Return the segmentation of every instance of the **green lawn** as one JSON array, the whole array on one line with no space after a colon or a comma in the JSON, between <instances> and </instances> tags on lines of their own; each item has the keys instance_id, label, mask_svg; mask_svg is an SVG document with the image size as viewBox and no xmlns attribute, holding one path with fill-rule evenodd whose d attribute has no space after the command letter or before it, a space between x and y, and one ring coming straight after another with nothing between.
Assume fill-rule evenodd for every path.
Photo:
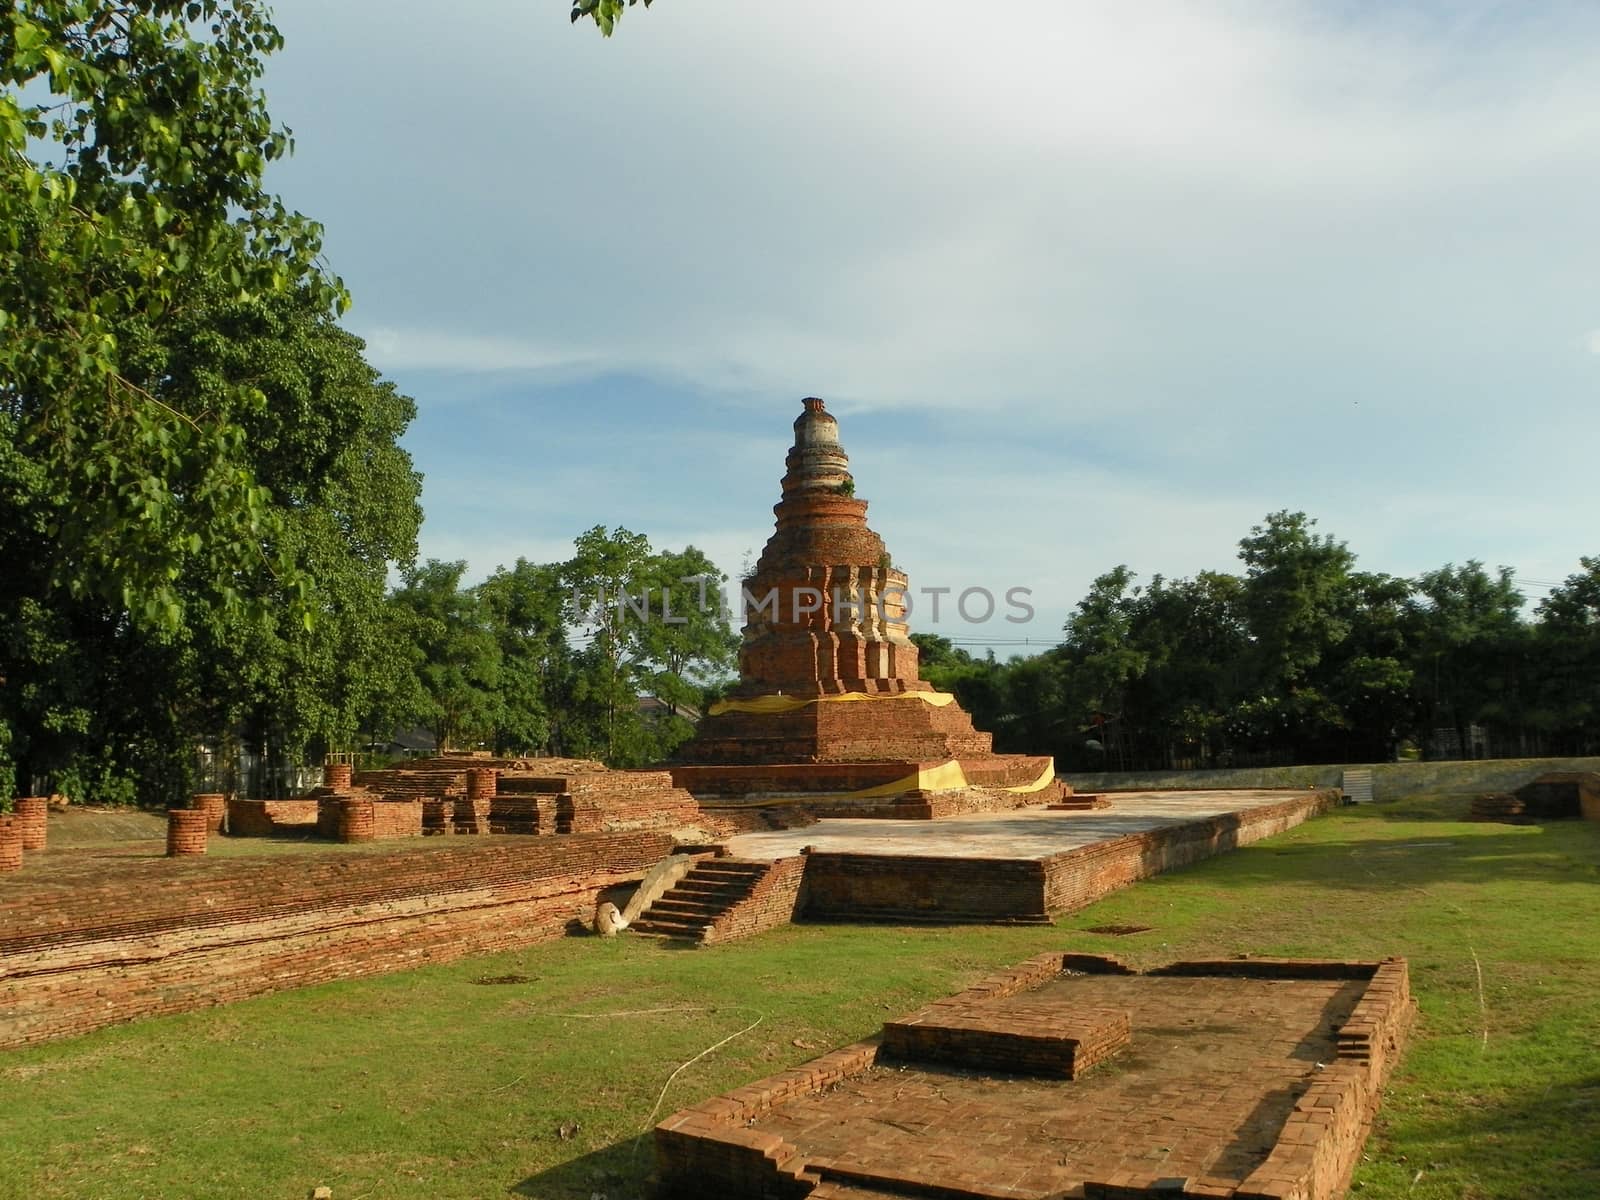
<instances>
[{"instance_id":1,"label":"green lawn","mask_svg":"<svg viewBox=\"0 0 1600 1200\"><path fill-rule=\"evenodd\" d=\"M1140 963L1236 953L1408 958L1422 1015L1356 1179L1354 1196L1438 1200L1600 1196L1600 824L1515 827L1460 822L1461 804L1444 800L1341 811L1243 851L1137 886L1047 928L795 927L724 947L683 951L645 940L574 939L406 974L294 991L203 1013L153 1020L0 1057L0 1195L22 1197L299 1197L326 1183L337 1200L519 1196L633 1199L649 1169L648 1119L673 1069L730 1034L760 1023L676 1076L660 1114L869 1034L884 1020L1045 948L1108 950ZM1086 926L1143 923L1154 929L1124 938L1087 934Z\"/></svg>"}]
</instances>

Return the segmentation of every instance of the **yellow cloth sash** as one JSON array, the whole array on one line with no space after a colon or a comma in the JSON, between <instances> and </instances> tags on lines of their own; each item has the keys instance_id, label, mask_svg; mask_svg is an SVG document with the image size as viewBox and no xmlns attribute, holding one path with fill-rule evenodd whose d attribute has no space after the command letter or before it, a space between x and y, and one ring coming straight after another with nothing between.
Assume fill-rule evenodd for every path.
<instances>
[{"instance_id":1,"label":"yellow cloth sash","mask_svg":"<svg viewBox=\"0 0 1600 1200\"><path fill-rule=\"evenodd\" d=\"M930 767L891 783L847 793L847 798L869 798L896 794L915 789L934 791L962 789L971 786L958 760L951 760L945 763ZM1055 779L1054 760L1047 758L1039 777L1026 784L996 789L1012 793L1029 793L1043 790Z\"/></svg>"},{"instance_id":2,"label":"yellow cloth sash","mask_svg":"<svg viewBox=\"0 0 1600 1200\"><path fill-rule=\"evenodd\" d=\"M1022 785L1009 787L1002 790L1013 793L1029 793L1042 790L1055 780L1054 758L1047 758L1044 768L1039 777L1030 783Z\"/></svg>"},{"instance_id":3,"label":"yellow cloth sash","mask_svg":"<svg viewBox=\"0 0 1600 1200\"><path fill-rule=\"evenodd\" d=\"M936 692L870 693L847 692L840 694L830 694L808 699L782 695L767 695L746 699L727 699L713 703L707 711L713 716L728 712L740 712L765 714L791 712L811 704L824 703L873 701L889 701L915 699L937 707L943 707L955 702L953 694Z\"/></svg>"},{"instance_id":4,"label":"yellow cloth sash","mask_svg":"<svg viewBox=\"0 0 1600 1200\"><path fill-rule=\"evenodd\" d=\"M913 790L943 791L960 789L971 786L958 760L953 760L923 768L912 774L892 782L845 793L802 794L789 797L792 802L868 799L898 795ZM1013 793L1029 793L1043 790L1055 779L1054 760L1048 758L1038 778L1026 784L997 789ZM713 807L759 807L772 803L771 799L743 803L713 802Z\"/></svg>"},{"instance_id":5,"label":"yellow cloth sash","mask_svg":"<svg viewBox=\"0 0 1600 1200\"><path fill-rule=\"evenodd\" d=\"M968 783L959 761L951 760L944 763L921 769L913 774L893 782L847 793L847 798L870 798L900 794L915 789L938 791L965 788Z\"/></svg>"}]
</instances>

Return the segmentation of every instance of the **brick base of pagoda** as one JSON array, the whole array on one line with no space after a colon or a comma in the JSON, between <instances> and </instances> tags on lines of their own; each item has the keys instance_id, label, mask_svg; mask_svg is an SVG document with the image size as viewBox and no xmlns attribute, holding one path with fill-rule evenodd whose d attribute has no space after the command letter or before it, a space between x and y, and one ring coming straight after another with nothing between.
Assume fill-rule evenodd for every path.
<instances>
[{"instance_id":1,"label":"brick base of pagoda","mask_svg":"<svg viewBox=\"0 0 1600 1200\"><path fill-rule=\"evenodd\" d=\"M727 711L704 717L695 738L679 749L678 762L671 766L674 785L693 793L703 804L732 799L798 797L819 814L852 815L926 817L1056 801L1071 791L1054 780L1035 790L1014 793L1015 805L1002 804L993 797L972 796L970 806L954 802L929 805L927 793L1030 788L1051 772L1049 757L993 754L991 735L974 729L970 716L954 702L940 706L909 697L895 700L845 701L825 699L782 713ZM954 786L925 786L928 777L953 762L960 765ZM907 797L903 813L882 811ZM953 773L945 770L941 782L949 783Z\"/></svg>"},{"instance_id":2,"label":"brick base of pagoda","mask_svg":"<svg viewBox=\"0 0 1600 1200\"><path fill-rule=\"evenodd\" d=\"M679 749L676 759L687 764L928 762L992 757L992 735L976 730L969 715L954 702L941 707L912 698L852 702L824 699L787 712L771 713L724 711L703 717L693 740Z\"/></svg>"},{"instance_id":3,"label":"brick base of pagoda","mask_svg":"<svg viewBox=\"0 0 1600 1200\"><path fill-rule=\"evenodd\" d=\"M992 755L979 758L912 761L747 763L743 764L676 764L669 768L675 786L688 791L699 799L747 796L848 797L850 793L873 791L875 800L915 791L948 790L922 788L916 779L953 761L959 764L968 786L994 789L1025 788L1039 780L1051 768L1048 756ZM1016 793L1028 803L1048 803L1070 793L1069 787L1055 780L1034 792Z\"/></svg>"}]
</instances>

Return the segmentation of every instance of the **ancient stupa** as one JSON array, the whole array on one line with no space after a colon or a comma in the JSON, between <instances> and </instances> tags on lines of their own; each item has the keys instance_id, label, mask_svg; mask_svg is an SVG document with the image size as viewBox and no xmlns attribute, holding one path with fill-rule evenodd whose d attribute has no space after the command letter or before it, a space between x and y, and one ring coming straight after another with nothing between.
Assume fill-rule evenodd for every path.
<instances>
[{"instance_id":1,"label":"ancient stupa","mask_svg":"<svg viewBox=\"0 0 1600 1200\"><path fill-rule=\"evenodd\" d=\"M884 541L866 525L867 501L857 498L835 419L815 397L804 400L787 460L776 524L752 575L743 582L745 615L738 687L702 719L696 737L678 750L673 781L701 798L811 794L837 801L871 801L874 808L898 797L973 790L1013 792L1019 803L1039 803L1062 795L1049 757L993 754L991 734L978 731L952 695L935 691L918 673L918 652L906 624L907 575L894 567Z\"/></svg>"}]
</instances>

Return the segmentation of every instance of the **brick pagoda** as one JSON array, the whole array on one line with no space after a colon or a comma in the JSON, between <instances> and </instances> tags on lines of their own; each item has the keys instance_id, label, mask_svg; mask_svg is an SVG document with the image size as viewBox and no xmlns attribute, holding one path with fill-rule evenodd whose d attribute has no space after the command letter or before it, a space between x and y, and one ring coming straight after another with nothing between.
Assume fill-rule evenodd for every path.
<instances>
[{"instance_id":1,"label":"brick pagoda","mask_svg":"<svg viewBox=\"0 0 1600 1200\"><path fill-rule=\"evenodd\" d=\"M773 532L744 588L745 616L739 686L701 721L697 736L678 751L673 781L702 798L813 792L833 799L890 800L907 795L982 789L1017 790L1019 804L1060 798L1049 758L993 754L991 735L976 730L953 696L937 692L918 675L918 649L910 640L906 617L907 575L894 567L882 539L866 525L867 502L857 498L835 419L818 398L807 398L796 421Z\"/></svg>"}]
</instances>

